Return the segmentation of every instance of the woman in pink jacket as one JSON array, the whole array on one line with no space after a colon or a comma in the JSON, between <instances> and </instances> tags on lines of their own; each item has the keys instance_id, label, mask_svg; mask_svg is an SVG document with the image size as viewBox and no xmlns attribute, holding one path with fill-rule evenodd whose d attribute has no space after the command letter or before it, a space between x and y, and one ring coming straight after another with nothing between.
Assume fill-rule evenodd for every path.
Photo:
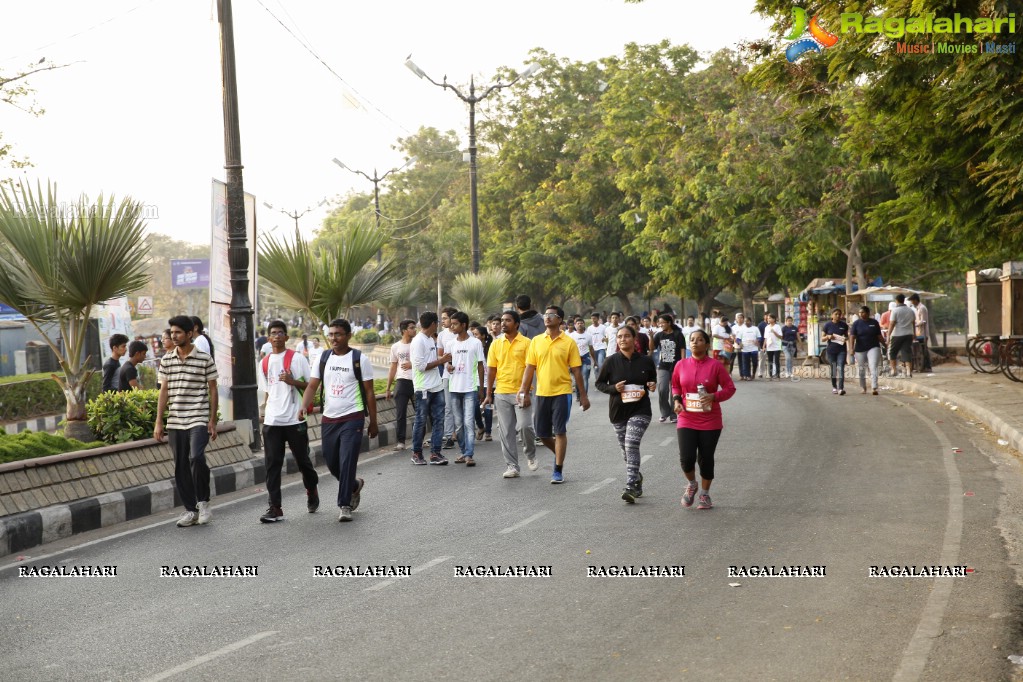
<instances>
[{"instance_id":1,"label":"woman in pink jacket","mask_svg":"<svg viewBox=\"0 0 1023 682\"><path fill-rule=\"evenodd\" d=\"M674 410L678 415L677 433L681 466L688 483L681 501L683 506L690 507L697 495L695 469L698 461L702 481L697 509L712 509L709 489L714 476L714 454L723 427L720 403L732 397L736 390L728 371L718 362L708 356L710 338L703 330L696 330L690 335L689 344L692 356L677 363L671 381Z\"/></svg>"}]
</instances>

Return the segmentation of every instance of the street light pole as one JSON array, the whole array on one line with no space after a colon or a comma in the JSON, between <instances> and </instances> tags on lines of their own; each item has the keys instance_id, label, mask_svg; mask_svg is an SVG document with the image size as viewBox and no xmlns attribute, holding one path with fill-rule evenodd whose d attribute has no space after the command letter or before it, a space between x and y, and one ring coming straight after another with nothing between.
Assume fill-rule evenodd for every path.
<instances>
[{"instance_id":1,"label":"street light pole","mask_svg":"<svg viewBox=\"0 0 1023 682\"><path fill-rule=\"evenodd\" d=\"M470 194L472 249L472 274L478 273L480 257L477 192L477 155L475 121L475 105L495 91L512 85L519 80L531 76L541 68L540 64L534 62L527 65L526 69L519 73L508 83L496 83L486 88L480 96L475 95L474 77L470 79L469 96L465 95L456 87L448 83L445 75L441 82L435 81L409 58L405 62L406 67L421 79L425 79L436 86L453 91L458 97L469 105L469 143L470 165Z\"/></svg>"},{"instance_id":2,"label":"street light pole","mask_svg":"<svg viewBox=\"0 0 1023 682\"><path fill-rule=\"evenodd\" d=\"M260 447L259 416L256 377L252 303L248 297L249 280L248 275L249 253L247 243L243 180L240 146L240 135L231 0L218 0L222 62L223 100L228 239L228 255L232 296L229 312L233 363L233 382L231 387L233 403L233 420L249 420L251 432L251 449L256 452Z\"/></svg>"},{"instance_id":3,"label":"street light pole","mask_svg":"<svg viewBox=\"0 0 1023 682\"><path fill-rule=\"evenodd\" d=\"M286 216L294 220L295 224L296 233L298 233L299 227L298 219L318 207L321 207L328 202L324 198L315 207L311 206L300 212L297 211L289 212L284 209L276 209ZM264 201L263 205L269 209L274 210L275 207L269 203Z\"/></svg>"},{"instance_id":4,"label":"street light pole","mask_svg":"<svg viewBox=\"0 0 1023 682\"><path fill-rule=\"evenodd\" d=\"M385 179L390 175L400 170L417 161L417 157L413 156L400 167L394 168L388 171L382 176L378 176L376 168L374 168L372 177L360 170L354 169L347 166L337 158L331 160L341 168L348 171L362 176L373 183L374 187L374 199L376 228L379 232L381 225L381 214L379 200L379 183ZM382 249L378 249L377 260L378 266L382 261Z\"/></svg>"}]
</instances>

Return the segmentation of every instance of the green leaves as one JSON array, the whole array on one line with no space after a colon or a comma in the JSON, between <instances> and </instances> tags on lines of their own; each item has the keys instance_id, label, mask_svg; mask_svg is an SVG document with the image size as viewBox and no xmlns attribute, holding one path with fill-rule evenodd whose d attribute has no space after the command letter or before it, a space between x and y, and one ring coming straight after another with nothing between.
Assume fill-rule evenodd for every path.
<instances>
[{"instance_id":1,"label":"green leaves","mask_svg":"<svg viewBox=\"0 0 1023 682\"><path fill-rule=\"evenodd\" d=\"M478 274L464 273L458 276L452 289L452 294L457 308L467 314L471 320L482 321L490 314L500 312L502 303L509 300L511 296L510 284L511 274L503 268L483 268Z\"/></svg>"}]
</instances>

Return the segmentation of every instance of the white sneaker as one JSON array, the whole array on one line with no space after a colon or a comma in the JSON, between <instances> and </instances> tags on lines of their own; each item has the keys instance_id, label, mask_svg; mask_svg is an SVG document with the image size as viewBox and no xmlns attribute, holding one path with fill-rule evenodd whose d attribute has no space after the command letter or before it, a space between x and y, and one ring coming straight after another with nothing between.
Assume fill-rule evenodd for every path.
<instances>
[{"instance_id":1,"label":"white sneaker","mask_svg":"<svg viewBox=\"0 0 1023 682\"><path fill-rule=\"evenodd\" d=\"M197 502L198 514L198 519L197 523L200 525L204 525L210 522L212 515L211 511L209 507L209 501L205 502Z\"/></svg>"},{"instance_id":2,"label":"white sneaker","mask_svg":"<svg viewBox=\"0 0 1023 682\"><path fill-rule=\"evenodd\" d=\"M403 442L399 442L394 446L393 450L396 451L402 451L406 449L406 444Z\"/></svg>"},{"instance_id":3,"label":"white sneaker","mask_svg":"<svg viewBox=\"0 0 1023 682\"><path fill-rule=\"evenodd\" d=\"M352 511L351 507L344 506L340 508L338 519L339 522L348 522L353 520Z\"/></svg>"},{"instance_id":4,"label":"white sneaker","mask_svg":"<svg viewBox=\"0 0 1023 682\"><path fill-rule=\"evenodd\" d=\"M540 465L537 458L527 459L527 464L530 471L537 471Z\"/></svg>"},{"instance_id":5,"label":"white sneaker","mask_svg":"<svg viewBox=\"0 0 1023 682\"><path fill-rule=\"evenodd\" d=\"M511 478L520 477L520 471L512 466L508 466L506 470L503 475L504 478Z\"/></svg>"},{"instance_id":6,"label":"white sneaker","mask_svg":"<svg viewBox=\"0 0 1023 682\"><path fill-rule=\"evenodd\" d=\"M179 527L186 527L195 525L198 521L198 513L191 511L185 511L178 520L176 524Z\"/></svg>"}]
</instances>

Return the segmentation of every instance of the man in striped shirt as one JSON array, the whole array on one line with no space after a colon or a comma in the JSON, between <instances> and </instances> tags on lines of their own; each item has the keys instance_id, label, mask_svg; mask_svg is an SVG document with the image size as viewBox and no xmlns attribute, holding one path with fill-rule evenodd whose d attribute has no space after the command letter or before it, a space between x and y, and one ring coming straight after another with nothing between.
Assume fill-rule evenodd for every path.
<instances>
[{"instance_id":1,"label":"man in striped shirt","mask_svg":"<svg viewBox=\"0 0 1023 682\"><path fill-rule=\"evenodd\" d=\"M164 415L167 415L166 433L175 456L175 482L185 510L177 522L178 527L207 524L212 519L209 507L210 489L210 471L205 458L205 448L210 440L216 440L218 399L217 386L218 373L212 357L196 348L191 339L194 324L188 316L176 316L169 320L171 337L176 350L163 356L159 371L160 390L154 433L156 441L162 441L165 435Z\"/></svg>"}]
</instances>

